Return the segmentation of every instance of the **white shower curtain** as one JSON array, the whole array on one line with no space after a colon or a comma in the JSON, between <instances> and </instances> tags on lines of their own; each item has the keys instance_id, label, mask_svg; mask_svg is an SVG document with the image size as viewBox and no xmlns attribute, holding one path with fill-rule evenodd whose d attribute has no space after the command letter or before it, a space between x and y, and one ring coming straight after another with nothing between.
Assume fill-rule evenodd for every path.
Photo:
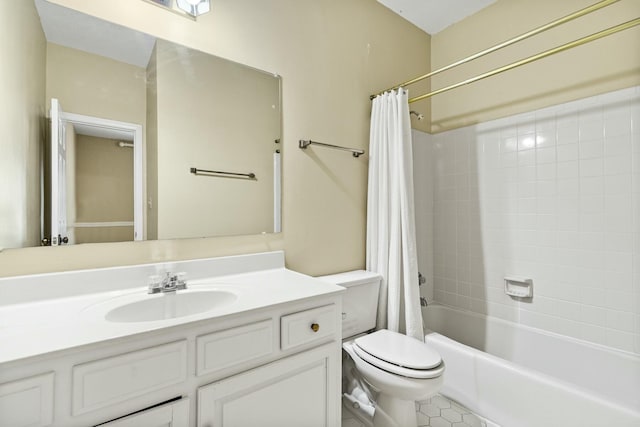
<instances>
[{"instance_id":1,"label":"white shower curtain","mask_svg":"<svg viewBox=\"0 0 640 427\"><path fill-rule=\"evenodd\" d=\"M377 327L405 333L419 340L424 340L418 285L418 273L414 209L413 171L410 120L407 90L400 89L376 97L373 101L370 134L370 149L367 218L366 269L378 273L383 277L380 292L377 321Z\"/></svg>"}]
</instances>

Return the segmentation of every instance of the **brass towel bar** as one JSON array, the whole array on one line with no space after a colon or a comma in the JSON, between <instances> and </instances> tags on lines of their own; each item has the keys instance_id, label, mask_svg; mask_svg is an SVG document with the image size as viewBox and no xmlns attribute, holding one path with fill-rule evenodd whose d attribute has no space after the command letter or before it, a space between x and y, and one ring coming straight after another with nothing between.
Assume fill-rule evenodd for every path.
<instances>
[{"instance_id":1,"label":"brass towel bar","mask_svg":"<svg viewBox=\"0 0 640 427\"><path fill-rule=\"evenodd\" d=\"M254 173L241 173L222 171L208 170L191 167L189 172L195 175L199 175L222 176L241 178L254 179L257 177Z\"/></svg>"},{"instance_id":2,"label":"brass towel bar","mask_svg":"<svg viewBox=\"0 0 640 427\"><path fill-rule=\"evenodd\" d=\"M407 86L471 61L553 28L615 3L621 0L604 0L546 24L477 53L426 74L404 82L370 96L370 100L388 91ZM409 103L415 102L458 87L477 81L543 58L606 36L632 27L639 24L636 19L577 40L508 65L466 80L462 82L413 98L409 99Z\"/></svg>"},{"instance_id":3,"label":"brass towel bar","mask_svg":"<svg viewBox=\"0 0 640 427\"><path fill-rule=\"evenodd\" d=\"M341 150L351 152L353 156L357 158L361 155L365 154L365 150L346 147L330 144L309 140L299 140L299 149L306 149L310 145L316 145L328 148Z\"/></svg>"}]
</instances>

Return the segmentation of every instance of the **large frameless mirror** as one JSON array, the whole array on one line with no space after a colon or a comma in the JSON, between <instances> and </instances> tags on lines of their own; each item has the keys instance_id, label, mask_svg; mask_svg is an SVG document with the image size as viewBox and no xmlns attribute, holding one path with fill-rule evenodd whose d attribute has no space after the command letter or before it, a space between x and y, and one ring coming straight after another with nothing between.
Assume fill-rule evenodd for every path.
<instances>
[{"instance_id":1,"label":"large frameless mirror","mask_svg":"<svg viewBox=\"0 0 640 427\"><path fill-rule=\"evenodd\" d=\"M40 23L29 30L46 44L46 56L30 74L43 76L45 83L40 101L48 116L39 121L41 145L37 167L27 171L27 181L42 188L42 197L28 197L36 191L21 185L8 186L13 194L5 194L6 199L27 200L26 214L12 212L11 202L3 202L1 212L4 231L0 234L0 247L24 247L45 244L67 244L259 234L280 232L280 184L281 80L278 76L147 35L41 0L34 0ZM16 179L16 173L1 177L9 182Z\"/></svg>"}]
</instances>

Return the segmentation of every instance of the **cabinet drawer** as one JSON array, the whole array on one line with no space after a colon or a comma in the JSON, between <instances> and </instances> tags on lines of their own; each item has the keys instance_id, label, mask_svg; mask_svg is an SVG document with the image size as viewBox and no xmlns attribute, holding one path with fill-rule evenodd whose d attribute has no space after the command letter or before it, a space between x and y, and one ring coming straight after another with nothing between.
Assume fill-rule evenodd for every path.
<instances>
[{"instance_id":1,"label":"cabinet drawer","mask_svg":"<svg viewBox=\"0 0 640 427\"><path fill-rule=\"evenodd\" d=\"M3 384L0 384L0 427L37 427L50 425L53 421L54 372Z\"/></svg>"},{"instance_id":2,"label":"cabinet drawer","mask_svg":"<svg viewBox=\"0 0 640 427\"><path fill-rule=\"evenodd\" d=\"M187 344L186 340L146 349L79 365L73 367L73 416L128 400L165 387L185 381L187 369Z\"/></svg>"},{"instance_id":3,"label":"cabinet drawer","mask_svg":"<svg viewBox=\"0 0 640 427\"><path fill-rule=\"evenodd\" d=\"M197 368L196 372L198 376L212 373L270 355L274 352L273 321L269 319L264 321L209 334L197 337Z\"/></svg>"},{"instance_id":4,"label":"cabinet drawer","mask_svg":"<svg viewBox=\"0 0 640 427\"><path fill-rule=\"evenodd\" d=\"M189 398L183 398L178 401L158 406L127 416L100 425L100 427L184 427L188 427L189 423Z\"/></svg>"},{"instance_id":5,"label":"cabinet drawer","mask_svg":"<svg viewBox=\"0 0 640 427\"><path fill-rule=\"evenodd\" d=\"M288 315L281 317L281 348L284 350L316 341L318 341L337 332L337 321L335 304L325 306Z\"/></svg>"}]
</instances>

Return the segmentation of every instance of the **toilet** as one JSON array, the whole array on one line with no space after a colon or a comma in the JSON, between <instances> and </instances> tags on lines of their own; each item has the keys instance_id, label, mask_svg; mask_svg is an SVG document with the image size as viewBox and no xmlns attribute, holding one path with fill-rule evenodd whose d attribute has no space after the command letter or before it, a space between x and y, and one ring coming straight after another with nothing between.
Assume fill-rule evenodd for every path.
<instances>
[{"instance_id":1,"label":"toilet","mask_svg":"<svg viewBox=\"0 0 640 427\"><path fill-rule=\"evenodd\" d=\"M389 330L380 330L373 332L376 322L378 296L381 277L375 273L360 270L319 277L320 280L345 287L347 291L343 295L342 322L344 355L343 360L343 405L366 425L376 427L417 427L415 401L426 399L438 393L443 381L444 363L438 353L423 342Z\"/></svg>"}]
</instances>

